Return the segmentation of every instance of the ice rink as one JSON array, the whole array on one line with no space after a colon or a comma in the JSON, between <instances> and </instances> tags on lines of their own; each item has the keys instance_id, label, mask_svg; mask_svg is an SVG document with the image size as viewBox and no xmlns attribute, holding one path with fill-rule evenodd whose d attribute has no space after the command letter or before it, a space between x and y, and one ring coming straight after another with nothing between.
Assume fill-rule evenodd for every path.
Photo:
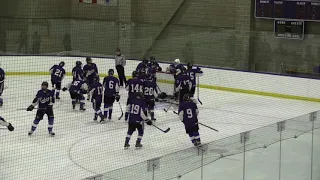
<instances>
[{"instance_id":1,"label":"ice rink","mask_svg":"<svg viewBox=\"0 0 320 180\"><path fill-rule=\"evenodd\" d=\"M128 151L123 149L127 128L124 118L118 122L120 112L117 102L114 106L113 121L102 124L93 122L93 111L90 102L86 103L87 111L72 110L70 98L68 92L62 92L61 98L54 106L55 122L54 127L55 137L49 137L47 130L47 118L41 121L36 132L30 138L27 134L35 117L36 109L32 112L17 110L19 108L27 108L31 103L36 93L39 89L42 81L49 81L50 76L8 76L6 80L6 89L3 95L4 105L0 110L0 115L15 126L15 132L9 132L4 129L0 129L0 180L46 179L77 180L117 169L191 147L191 143L178 116L170 111L166 113L162 110L168 105L158 105L156 111L157 125L162 128L170 127L171 131L165 134L150 126L146 127L142 143L144 147L138 151L131 147ZM320 110L320 103L316 103L259 96L201 89L199 94L204 105L198 105L200 111L199 120L203 123L218 129L218 133L201 126L200 132L203 143L211 142L219 139L280 121L285 120L315 111ZM126 91L121 88L121 104L125 109ZM133 135L131 146L135 143L136 134ZM70 77L66 77L64 84L70 81ZM226 166L231 164L229 163L221 164Z\"/></svg>"}]
</instances>

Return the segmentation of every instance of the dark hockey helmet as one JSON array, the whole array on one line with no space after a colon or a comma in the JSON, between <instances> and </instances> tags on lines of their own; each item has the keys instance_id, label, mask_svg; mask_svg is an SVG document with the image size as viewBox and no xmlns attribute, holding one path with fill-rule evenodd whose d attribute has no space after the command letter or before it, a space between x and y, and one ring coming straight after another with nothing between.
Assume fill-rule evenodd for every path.
<instances>
[{"instance_id":1,"label":"dark hockey helmet","mask_svg":"<svg viewBox=\"0 0 320 180\"><path fill-rule=\"evenodd\" d=\"M82 63L81 61L76 61L76 66L81 67Z\"/></svg>"},{"instance_id":2,"label":"dark hockey helmet","mask_svg":"<svg viewBox=\"0 0 320 180\"><path fill-rule=\"evenodd\" d=\"M139 92L136 92L134 95L135 98L139 100L144 100L144 96L143 93Z\"/></svg>"},{"instance_id":3,"label":"dark hockey helmet","mask_svg":"<svg viewBox=\"0 0 320 180\"><path fill-rule=\"evenodd\" d=\"M193 65L193 64L189 62L188 64L187 62L187 67L188 69L192 69Z\"/></svg>"},{"instance_id":4,"label":"dark hockey helmet","mask_svg":"<svg viewBox=\"0 0 320 180\"><path fill-rule=\"evenodd\" d=\"M111 76L115 75L114 74L114 70L113 69L109 69L108 71L108 75Z\"/></svg>"},{"instance_id":5,"label":"dark hockey helmet","mask_svg":"<svg viewBox=\"0 0 320 180\"><path fill-rule=\"evenodd\" d=\"M190 94L186 94L183 96L183 100L186 101L190 101Z\"/></svg>"},{"instance_id":6,"label":"dark hockey helmet","mask_svg":"<svg viewBox=\"0 0 320 180\"><path fill-rule=\"evenodd\" d=\"M86 62L88 63L92 63L92 61L91 57L86 57Z\"/></svg>"},{"instance_id":7,"label":"dark hockey helmet","mask_svg":"<svg viewBox=\"0 0 320 180\"><path fill-rule=\"evenodd\" d=\"M151 56L150 59L150 61L155 61L155 57L153 56Z\"/></svg>"},{"instance_id":8,"label":"dark hockey helmet","mask_svg":"<svg viewBox=\"0 0 320 180\"><path fill-rule=\"evenodd\" d=\"M147 59L143 59L142 63L145 65L149 64L148 63L148 60Z\"/></svg>"},{"instance_id":9,"label":"dark hockey helmet","mask_svg":"<svg viewBox=\"0 0 320 180\"><path fill-rule=\"evenodd\" d=\"M93 79L94 82L99 82L100 81L100 77L97 75L95 75Z\"/></svg>"},{"instance_id":10,"label":"dark hockey helmet","mask_svg":"<svg viewBox=\"0 0 320 180\"><path fill-rule=\"evenodd\" d=\"M49 86L49 83L47 81L43 81L45 82L42 82L41 87L42 90L47 90Z\"/></svg>"},{"instance_id":11,"label":"dark hockey helmet","mask_svg":"<svg viewBox=\"0 0 320 180\"><path fill-rule=\"evenodd\" d=\"M133 71L132 74L133 79L134 77L138 77L138 72L137 71Z\"/></svg>"},{"instance_id":12,"label":"dark hockey helmet","mask_svg":"<svg viewBox=\"0 0 320 180\"><path fill-rule=\"evenodd\" d=\"M168 95L164 92L161 92L158 96L159 99L165 99L167 96Z\"/></svg>"},{"instance_id":13,"label":"dark hockey helmet","mask_svg":"<svg viewBox=\"0 0 320 180\"><path fill-rule=\"evenodd\" d=\"M63 67L65 64L64 60L63 62L62 60L59 64L59 66Z\"/></svg>"},{"instance_id":14,"label":"dark hockey helmet","mask_svg":"<svg viewBox=\"0 0 320 180\"><path fill-rule=\"evenodd\" d=\"M186 73L187 69L184 67L181 68L181 72L182 74Z\"/></svg>"}]
</instances>

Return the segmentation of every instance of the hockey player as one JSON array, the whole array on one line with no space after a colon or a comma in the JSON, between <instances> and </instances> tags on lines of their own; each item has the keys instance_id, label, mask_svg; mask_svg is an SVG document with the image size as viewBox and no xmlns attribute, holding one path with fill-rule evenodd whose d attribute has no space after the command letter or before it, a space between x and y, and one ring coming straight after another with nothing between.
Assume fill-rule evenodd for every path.
<instances>
[{"instance_id":1,"label":"hockey player","mask_svg":"<svg viewBox=\"0 0 320 180\"><path fill-rule=\"evenodd\" d=\"M132 75L132 79L129 79L127 82L126 90L128 91L128 95L127 106L125 116L125 120L129 120L128 119L130 107L129 106L131 98L134 93L139 93L137 92L143 93L143 82L138 77L138 73L135 71L133 71Z\"/></svg>"},{"instance_id":2,"label":"hockey player","mask_svg":"<svg viewBox=\"0 0 320 180\"><path fill-rule=\"evenodd\" d=\"M159 94L157 89L157 85L155 81L155 80L152 75L148 75L146 80L144 82L144 88L143 86L145 100L147 105L147 107L151 117L151 120L156 120L155 116L154 118L154 113L155 101L157 101L155 97L155 93Z\"/></svg>"},{"instance_id":3,"label":"hockey player","mask_svg":"<svg viewBox=\"0 0 320 180\"><path fill-rule=\"evenodd\" d=\"M195 145L193 146L197 146L201 145L200 135L199 132L198 119L197 117L199 113L199 111L195 102L190 99L190 95L189 94L185 94L183 98L184 101L179 105L178 116L179 114L180 118L184 124L186 132L189 136L191 140L191 142Z\"/></svg>"},{"instance_id":4,"label":"hockey player","mask_svg":"<svg viewBox=\"0 0 320 180\"><path fill-rule=\"evenodd\" d=\"M193 64L189 63L187 65L188 70L187 68L187 73L190 78L190 79L192 86L190 92L191 97L193 97L195 93L196 85L197 81L196 83L196 78L203 75L203 73L199 67L195 68L193 68Z\"/></svg>"},{"instance_id":5,"label":"hockey player","mask_svg":"<svg viewBox=\"0 0 320 180\"><path fill-rule=\"evenodd\" d=\"M190 79L190 78L186 72L186 69L183 67L178 75L176 79L175 86L175 92L178 93L179 93L179 103L181 103L184 95L190 93L190 92L192 85Z\"/></svg>"},{"instance_id":6,"label":"hockey player","mask_svg":"<svg viewBox=\"0 0 320 180\"><path fill-rule=\"evenodd\" d=\"M113 105L115 101L115 99L118 103L120 99L119 90L119 80L115 77L114 76L114 71L113 69L109 69L108 74L108 76L104 78L103 82L104 92L104 116L111 120L112 117Z\"/></svg>"},{"instance_id":7,"label":"hockey player","mask_svg":"<svg viewBox=\"0 0 320 180\"><path fill-rule=\"evenodd\" d=\"M74 80L73 82L66 85L62 90L65 91L68 89L72 100L72 108L75 109L76 102L79 101L80 103L80 109L81 111L85 111L86 109L84 108L85 104L85 99L83 94L86 94L88 90L88 87L84 80Z\"/></svg>"},{"instance_id":8,"label":"hockey player","mask_svg":"<svg viewBox=\"0 0 320 180\"><path fill-rule=\"evenodd\" d=\"M136 70L139 74L141 70L145 70L144 71L148 68L148 60L145 59L141 62L140 62L136 68Z\"/></svg>"},{"instance_id":9,"label":"hockey player","mask_svg":"<svg viewBox=\"0 0 320 180\"><path fill-rule=\"evenodd\" d=\"M72 69L73 81L78 80L82 80L83 82L84 78L84 73L82 67L82 63L79 61L77 61L76 64L76 66Z\"/></svg>"},{"instance_id":10,"label":"hockey player","mask_svg":"<svg viewBox=\"0 0 320 180\"><path fill-rule=\"evenodd\" d=\"M27 108L27 111L32 111L37 104L38 106L38 108L35 120L33 122L31 129L28 134L29 136L33 134L33 133L36 129L38 124L43 118L43 117L46 113L48 117L48 129L49 135L53 136L56 134L52 131L53 127L54 121L53 106L54 102L55 104L54 91L48 89L49 84L47 83L49 82L43 82L41 85L41 90L39 90L31 105Z\"/></svg>"},{"instance_id":11,"label":"hockey player","mask_svg":"<svg viewBox=\"0 0 320 180\"><path fill-rule=\"evenodd\" d=\"M147 118L146 113L147 108L145 103L143 94L141 93L134 93L133 95L132 93L132 98L129 104L130 110L130 114L129 118L127 136L125 140L125 146L124 144L125 149L130 147L129 143L132 135L137 128L138 132L138 136L137 138L135 147L137 148L141 148L142 146L141 141L144 134L144 122L148 123L146 124L148 125L152 125L152 121Z\"/></svg>"},{"instance_id":12,"label":"hockey player","mask_svg":"<svg viewBox=\"0 0 320 180\"><path fill-rule=\"evenodd\" d=\"M98 75L98 70L96 64L91 61L93 60L89 57L87 57L86 60L87 63L83 68L85 79L85 80L90 88L93 82L95 77L100 75ZM91 99L90 98L90 94L88 94L87 100Z\"/></svg>"},{"instance_id":13,"label":"hockey player","mask_svg":"<svg viewBox=\"0 0 320 180\"><path fill-rule=\"evenodd\" d=\"M61 83L64 77L66 72L65 71L64 67L65 63L63 61L58 64L60 65L55 65L51 67L49 71L51 75L51 80L53 89L55 89L55 93L56 99L60 99L59 94L60 96L61 84Z\"/></svg>"},{"instance_id":14,"label":"hockey player","mask_svg":"<svg viewBox=\"0 0 320 180\"><path fill-rule=\"evenodd\" d=\"M162 69L159 64L155 61L155 57L153 56L150 57L150 62L148 64L148 73L152 75L155 79L156 81L156 74L157 72L161 72L162 70Z\"/></svg>"},{"instance_id":15,"label":"hockey player","mask_svg":"<svg viewBox=\"0 0 320 180\"><path fill-rule=\"evenodd\" d=\"M101 119L100 122L104 122L104 115L102 114L101 107L103 95L103 87L101 83L99 81L99 77L94 77L93 82L91 85L89 92L91 99L91 103L92 101L94 112L95 110L94 119L92 120L96 121L98 119L98 115Z\"/></svg>"},{"instance_id":16,"label":"hockey player","mask_svg":"<svg viewBox=\"0 0 320 180\"><path fill-rule=\"evenodd\" d=\"M185 67L181 64L180 59L175 59L174 64L171 64L169 68L170 73L174 75L174 76L176 79L179 73L180 75L182 68Z\"/></svg>"},{"instance_id":17,"label":"hockey player","mask_svg":"<svg viewBox=\"0 0 320 180\"><path fill-rule=\"evenodd\" d=\"M5 121L3 117L0 116L0 125L2 126L6 126L7 127L9 131L14 131L14 128L11 123Z\"/></svg>"},{"instance_id":18,"label":"hockey player","mask_svg":"<svg viewBox=\"0 0 320 180\"><path fill-rule=\"evenodd\" d=\"M0 69L0 106L4 105L3 104L3 100L2 97L1 97L4 90L4 86L5 74L4 70L1 68Z\"/></svg>"}]
</instances>

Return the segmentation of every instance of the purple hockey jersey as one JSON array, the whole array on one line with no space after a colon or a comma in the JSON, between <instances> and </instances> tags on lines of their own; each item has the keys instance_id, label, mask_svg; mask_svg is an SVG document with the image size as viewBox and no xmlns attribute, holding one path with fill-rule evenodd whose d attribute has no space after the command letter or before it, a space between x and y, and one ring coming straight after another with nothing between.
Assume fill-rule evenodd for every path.
<instances>
[{"instance_id":1,"label":"purple hockey jersey","mask_svg":"<svg viewBox=\"0 0 320 180\"><path fill-rule=\"evenodd\" d=\"M133 98L130 102L129 120L129 123L137 123L142 124L144 120L148 119L147 118L145 114L146 111L147 113L147 107L146 103L142 100L134 99Z\"/></svg>"},{"instance_id":2,"label":"purple hockey jersey","mask_svg":"<svg viewBox=\"0 0 320 180\"><path fill-rule=\"evenodd\" d=\"M89 63L91 64L86 64L83 68L84 73L85 77L85 78L92 79L96 76L98 75L98 71L97 67L95 63Z\"/></svg>"},{"instance_id":3,"label":"purple hockey jersey","mask_svg":"<svg viewBox=\"0 0 320 180\"><path fill-rule=\"evenodd\" d=\"M102 102L103 92L103 87L101 83L99 82L95 82L91 84L90 88L90 92L89 92L91 96L91 102L95 101L93 100L97 101Z\"/></svg>"},{"instance_id":4,"label":"purple hockey jersey","mask_svg":"<svg viewBox=\"0 0 320 180\"><path fill-rule=\"evenodd\" d=\"M64 68L62 66L58 65L55 65L51 67L49 71L50 71L51 77L52 82L61 82L63 79L66 73Z\"/></svg>"},{"instance_id":5,"label":"purple hockey jersey","mask_svg":"<svg viewBox=\"0 0 320 180\"><path fill-rule=\"evenodd\" d=\"M178 76L175 82L176 92L180 91L182 89L188 89L190 90L192 86L190 79L190 77L186 74L182 74Z\"/></svg>"},{"instance_id":6,"label":"purple hockey jersey","mask_svg":"<svg viewBox=\"0 0 320 180\"><path fill-rule=\"evenodd\" d=\"M140 79L136 78L131 78L133 79L129 79L127 82L126 90L128 91L128 96L130 99L132 95L137 92L142 92L143 94L143 83Z\"/></svg>"},{"instance_id":7,"label":"purple hockey jersey","mask_svg":"<svg viewBox=\"0 0 320 180\"><path fill-rule=\"evenodd\" d=\"M108 76L104 78L103 82L104 92L104 96L109 97L115 96L118 92L119 94L119 81L116 77L112 76Z\"/></svg>"},{"instance_id":8,"label":"purple hockey jersey","mask_svg":"<svg viewBox=\"0 0 320 180\"><path fill-rule=\"evenodd\" d=\"M36 96L33 101L32 104L34 106L38 105L38 108L42 109L46 109L48 106L52 106L55 102L54 93L55 92L48 89L46 91L42 90L39 90L36 95Z\"/></svg>"},{"instance_id":9,"label":"purple hockey jersey","mask_svg":"<svg viewBox=\"0 0 320 180\"><path fill-rule=\"evenodd\" d=\"M156 92L158 94L157 84L156 84L155 80L151 79L153 80L148 80L144 81L144 85L143 89L145 98L148 99L153 99L155 97L154 94Z\"/></svg>"},{"instance_id":10,"label":"purple hockey jersey","mask_svg":"<svg viewBox=\"0 0 320 180\"><path fill-rule=\"evenodd\" d=\"M74 82L76 80L82 80L80 81L84 80L84 73L81 67L76 67L78 66L74 67L72 71L73 78Z\"/></svg>"},{"instance_id":11,"label":"purple hockey jersey","mask_svg":"<svg viewBox=\"0 0 320 180\"><path fill-rule=\"evenodd\" d=\"M203 73L200 68L191 68L193 69L189 69L188 68L187 73L190 78L190 81L192 85L192 87L196 86L196 77L201 76Z\"/></svg>"},{"instance_id":12,"label":"purple hockey jersey","mask_svg":"<svg viewBox=\"0 0 320 180\"><path fill-rule=\"evenodd\" d=\"M178 112L179 115L186 128L188 128L192 127L197 124L198 124L198 119L197 117L199 113L199 111L196 104L194 102L186 101L181 103L180 104Z\"/></svg>"}]
</instances>

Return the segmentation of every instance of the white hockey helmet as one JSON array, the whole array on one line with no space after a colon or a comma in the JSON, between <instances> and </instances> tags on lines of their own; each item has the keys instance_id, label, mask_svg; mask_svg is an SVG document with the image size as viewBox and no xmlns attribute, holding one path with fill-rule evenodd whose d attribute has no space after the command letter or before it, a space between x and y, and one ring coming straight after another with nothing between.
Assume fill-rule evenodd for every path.
<instances>
[{"instance_id":1,"label":"white hockey helmet","mask_svg":"<svg viewBox=\"0 0 320 180\"><path fill-rule=\"evenodd\" d=\"M175 61L173 61L177 64L180 64L180 59L175 59Z\"/></svg>"}]
</instances>

